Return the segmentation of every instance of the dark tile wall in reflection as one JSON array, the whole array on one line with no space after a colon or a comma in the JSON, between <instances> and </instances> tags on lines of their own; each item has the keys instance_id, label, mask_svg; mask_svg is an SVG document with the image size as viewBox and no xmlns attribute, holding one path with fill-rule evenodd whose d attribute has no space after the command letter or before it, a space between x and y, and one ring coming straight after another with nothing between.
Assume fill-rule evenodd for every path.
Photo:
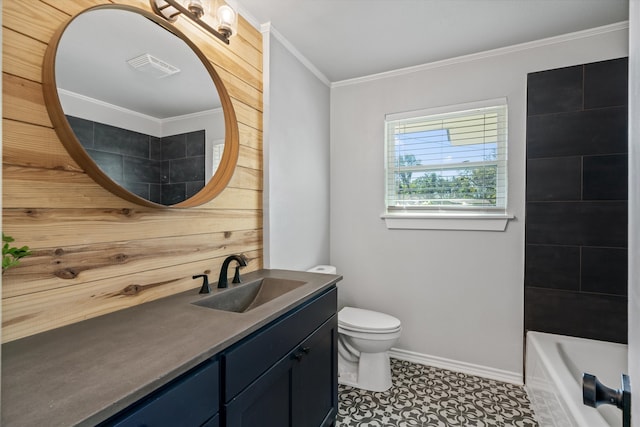
<instances>
[{"instance_id":1,"label":"dark tile wall in reflection","mask_svg":"<svg viewBox=\"0 0 640 427\"><path fill-rule=\"evenodd\" d=\"M168 205L177 203L191 197L203 188L205 183L205 130L192 132L161 138L162 174L162 203Z\"/></svg>"},{"instance_id":2,"label":"dark tile wall in reflection","mask_svg":"<svg viewBox=\"0 0 640 427\"><path fill-rule=\"evenodd\" d=\"M102 170L106 172L112 179L131 192L153 202L169 205L178 203L190 197L202 189L205 183L205 130L159 138L67 115L69 123L83 146Z\"/></svg>"},{"instance_id":3,"label":"dark tile wall in reflection","mask_svg":"<svg viewBox=\"0 0 640 427\"><path fill-rule=\"evenodd\" d=\"M525 329L618 342L627 342L627 115L628 59L612 60L528 74L525 284Z\"/></svg>"}]
</instances>

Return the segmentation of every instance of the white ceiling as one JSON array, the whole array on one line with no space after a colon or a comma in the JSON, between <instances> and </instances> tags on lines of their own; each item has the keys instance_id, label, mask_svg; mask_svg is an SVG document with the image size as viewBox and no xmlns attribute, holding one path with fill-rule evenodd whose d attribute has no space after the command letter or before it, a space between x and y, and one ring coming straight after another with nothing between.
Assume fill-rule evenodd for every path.
<instances>
[{"instance_id":1,"label":"white ceiling","mask_svg":"<svg viewBox=\"0 0 640 427\"><path fill-rule=\"evenodd\" d=\"M185 42L141 15L120 9L98 9L83 13L74 19L65 30L56 53L56 81L57 87L79 98L146 115L152 118L163 119L214 110L221 107L217 91L207 70L200 59ZM135 69L126 62L143 54L148 54L179 69L179 73L159 78Z\"/></svg>"},{"instance_id":2,"label":"white ceiling","mask_svg":"<svg viewBox=\"0 0 640 427\"><path fill-rule=\"evenodd\" d=\"M427 63L621 22L628 19L629 0L236 0L236 4L243 15L255 25L270 22L273 28L280 34L331 82L335 82Z\"/></svg>"},{"instance_id":3,"label":"white ceiling","mask_svg":"<svg viewBox=\"0 0 640 427\"><path fill-rule=\"evenodd\" d=\"M268 22L331 83L422 64L615 23L627 20L629 0L236 0L227 0L255 25ZM56 66L58 88L161 119L220 108L211 79L198 58L181 41L139 15L120 10L100 10L83 14L72 22L65 32L57 53ZM149 53L181 69L181 73L161 79L150 78L133 70L125 61L143 53Z\"/></svg>"}]
</instances>

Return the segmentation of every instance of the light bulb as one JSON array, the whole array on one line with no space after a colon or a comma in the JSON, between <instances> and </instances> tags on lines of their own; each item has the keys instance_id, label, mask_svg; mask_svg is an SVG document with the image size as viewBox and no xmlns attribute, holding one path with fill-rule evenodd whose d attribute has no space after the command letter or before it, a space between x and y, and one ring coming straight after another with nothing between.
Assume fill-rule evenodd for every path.
<instances>
[{"instance_id":1,"label":"light bulb","mask_svg":"<svg viewBox=\"0 0 640 427\"><path fill-rule=\"evenodd\" d=\"M234 10L228 5L225 4L220 6L217 10L216 16L218 23L218 31L230 37L233 33L233 28L236 18L236 14Z\"/></svg>"},{"instance_id":2,"label":"light bulb","mask_svg":"<svg viewBox=\"0 0 640 427\"><path fill-rule=\"evenodd\" d=\"M185 0L184 3L185 6L188 10L199 18L200 18L206 13L208 13L209 9L209 0Z\"/></svg>"}]
</instances>

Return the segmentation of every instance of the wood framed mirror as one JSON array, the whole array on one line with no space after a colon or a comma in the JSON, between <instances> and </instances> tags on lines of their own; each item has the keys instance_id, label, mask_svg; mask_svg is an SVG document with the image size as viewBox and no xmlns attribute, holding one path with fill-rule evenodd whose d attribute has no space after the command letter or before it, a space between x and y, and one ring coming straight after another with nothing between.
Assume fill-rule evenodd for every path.
<instances>
[{"instance_id":1,"label":"wood framed mirror","mask_svg":"<svg viewBox=\"0 0 640 427\"><path fill-rule=\"evenodd\" d=\"M72 157L93 180L115 195L142 206L164 208L171 207L182 208L198 206L211 200L225 188L232 176L238 159L239 147L237 121L231 101L222 81L206 56L180 31L149 12L125 5L101 5L87 9L72 18L56 32L45 54L43 69L43 90L48 112L57 135Z\"/></svg>"}]
</instances>

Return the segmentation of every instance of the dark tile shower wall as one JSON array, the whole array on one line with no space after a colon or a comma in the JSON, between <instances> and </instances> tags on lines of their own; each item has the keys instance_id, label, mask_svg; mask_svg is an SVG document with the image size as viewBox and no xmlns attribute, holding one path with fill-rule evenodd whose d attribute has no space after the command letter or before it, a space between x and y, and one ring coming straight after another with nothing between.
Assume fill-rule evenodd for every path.
<instances>
[{"instance_id":1,"label":"dark tile shower wall","mask_svg":"<svg viewBox=\"0 0 640 427\"><path fill-rule=\"evenodd\" d=\"M83 146L102 170L106 172L112 179L132 193L151 201L167 205L176 204L197 193L205 184L204 168L205 164L205 134L204 130L160 138L71 116L67 116L69 123Z\"/></svg>"},{"instance_id":2,"label":"dark tile shower wall","mask_svg":"<svg viewBox=\"0 0 640 427\"><path fill-rule=\"evenodd\" d=\"M180 202L192 196L205 186L205 130L161 138L162 171L162 203L168 205Z\"/></svg>"},{"instance_id":3,"label":"dark tile shower wall","mask_svg":"<svg viewBox=\"0 0 640 427\"><path fill-rule=\"evenodd\" d=\"M627 104L628 59L612 60L528 74L525 283L525 329L625 343L627 339Z\"/></svg>"}]
</instances>

